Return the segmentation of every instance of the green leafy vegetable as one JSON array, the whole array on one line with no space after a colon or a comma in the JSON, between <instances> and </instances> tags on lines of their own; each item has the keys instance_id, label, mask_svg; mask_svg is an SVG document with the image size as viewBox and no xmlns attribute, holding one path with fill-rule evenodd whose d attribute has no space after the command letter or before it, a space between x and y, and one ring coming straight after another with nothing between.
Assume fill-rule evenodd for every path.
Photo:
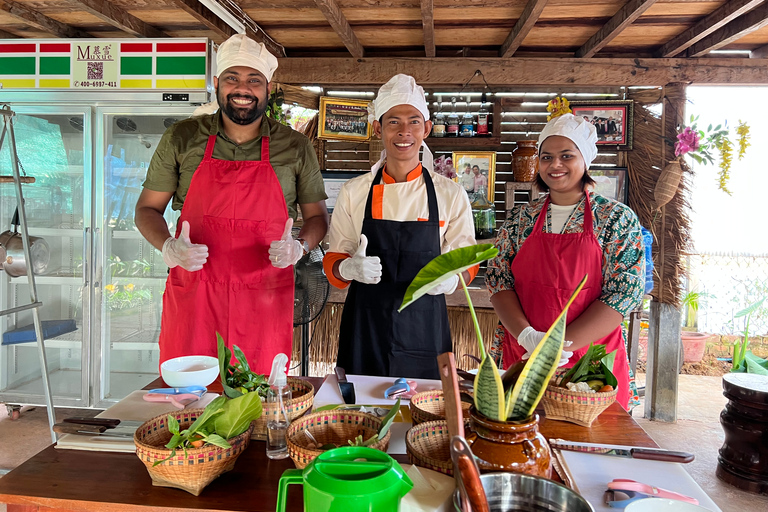
<instances>
[{"instance_id":1,"label":"green leafy vegetable","mask_svg":"<svg viewBox=\"0 0 768 512\"><path fill-rule=\"evenodd\" d=\"M399 397L394 405L383 419L380 427L378 431L378 436L383 439L388 431L396 415L399 411L400 407L400 401Z\"/></svg>"},{"instance_id":2,"label":"green leafy vegetable","mask_svg":"<svg viewBox=\"0 0 768 512\"><path fill-rule=\"evenodd\" d=\"M269 387L268 380L264 375L255 373L250 370L250 366L242 350L238 346L233 345L236 364L231 364L232 358L232 353L226 345L221 335L217 332L218 359L219 363L220 375L224 392L226 396L233 399L250 392L256 391L262 399L266 399L266 393Z\"/></svg>"},{"instance_id":3,"label":"green leafy vegetable","mask_svg":"<svg viewBox=\"0 0 768 512\"><path fill-rule=\"evenodd\" d=\"M586 352L564 376L559 385L564 388L568 382L572 383L585 382L593 380L600 380L609 385L616 387L618 382L612 371L616 354L615 350L610 353L606 354L606 346L601 344L591 344Z\"/></svg>"},{"instance_id":4,"label":"green leafy vegetable","mask_svg":"<svg viewBox=\"0 0 768 512\"><path fill-rule=\"evenodd\" d=\"M251 422L261 416L262 412L262 402L260 397L255 393L248 393L237 398L226 401L223 407L223 412L216 417L214 423L214 432L226 439L237 436L246 431Z\"/></svg>"}]
</instances>

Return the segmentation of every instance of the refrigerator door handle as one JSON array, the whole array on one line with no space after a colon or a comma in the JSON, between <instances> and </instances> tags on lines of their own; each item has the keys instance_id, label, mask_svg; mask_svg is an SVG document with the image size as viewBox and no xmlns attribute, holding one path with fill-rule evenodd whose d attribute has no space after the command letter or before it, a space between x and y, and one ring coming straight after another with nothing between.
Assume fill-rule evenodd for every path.
<instances>
[{"instance_id":1,"label":"refrigerator door handle","mask_svg":"<svg viewBox=\"0 0 768 512\"><path fill-rule=\"evenodd\" d=\"M87 250L89 245L88 242L89 231L90 229L89 227L85 227L83 239L83 287L87 287L89 279L88 274L88 263L89 257Z\"/></svg>"}]
</instances>

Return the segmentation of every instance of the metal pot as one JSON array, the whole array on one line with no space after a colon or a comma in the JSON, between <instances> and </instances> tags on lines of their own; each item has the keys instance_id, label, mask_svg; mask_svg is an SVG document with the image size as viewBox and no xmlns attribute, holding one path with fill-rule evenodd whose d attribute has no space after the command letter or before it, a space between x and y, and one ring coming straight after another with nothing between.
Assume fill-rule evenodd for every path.
<instances>
[{"instance_id":1,"label":"metal pot","mask_svg":"<svg viewBox=\"0 0 768 512\"><path fill-rule=\"evenodd\" d=\"M16 232L16 226L18 226L18 211L12 222L14 225L13 231L8 230L0 234L0 254L3 258L2 262L2 266L6 273L12 277L18 277L26 275L27 270L22 237L20 233ZM44 238L29 236L30 248L30 255L33 263L31 268L35 274L42 274L47 268L50 261L50 249Z\"/></svg>"}]
</instances>

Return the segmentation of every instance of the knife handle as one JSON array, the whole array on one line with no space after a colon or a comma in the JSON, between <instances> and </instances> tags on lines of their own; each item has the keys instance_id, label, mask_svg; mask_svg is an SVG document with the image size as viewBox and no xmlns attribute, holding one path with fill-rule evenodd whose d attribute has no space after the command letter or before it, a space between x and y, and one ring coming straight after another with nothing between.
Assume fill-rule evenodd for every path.
<instances>
[{"instance_id":1,"label":"knife handle","mask_svg":"<svg viewBox=\"0 0 768 512\"><path fill-rule=\"evenodd\" d=\"M336 366L334 370L338 382L347 382L346 374L344 368Z\"/></svg>"},{"instance_id":2,"label":"knife handle","mask_svg":"<svg viewBox=\"0 0 768 512\"><path fill-rule=\"evenodd\" d=\"M666 462L688 463L693 461L695 457L693 453L663 450L636 448L631 448L631 456L636 459L654 460Z\"/></svg>"},{"instance_id":3,"label":"knife handle","mask_svg":"<svg viewBox=\"0 0 768 512\"><path fill-rule=\"evenodd\" d=\"M73 417L62 419L62 422L67 423L76 423L82 425L92 425L103 426L107 428L112 428L117 427L120 423L120 419L106 418L75 417Z\"/></svg>"},{"instance_id":4,"label":"knife handle","mask_svg":"<svg viewBox=\"0 0 768 512\"><path fill-rule=\"evenodd\" d=\"M97 434L106 431L108 427L101 425L92 425L73 423L58 423L53 425L53 431L59 433L75 434L82 433L93 433Z\"/></svg>"}]
</instances>

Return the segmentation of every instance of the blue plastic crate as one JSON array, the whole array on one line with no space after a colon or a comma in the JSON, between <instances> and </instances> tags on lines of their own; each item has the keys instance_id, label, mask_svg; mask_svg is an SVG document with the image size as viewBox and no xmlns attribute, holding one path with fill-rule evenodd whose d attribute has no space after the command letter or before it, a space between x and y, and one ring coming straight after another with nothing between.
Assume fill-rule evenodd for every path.
<instances>
[{"instance_id":1,"label":"blue plastic crate","mask_svg":"<svg viewBox=\"0 0 768 512\"><path fill-rule=\"evenodd\" d=\"M63 320L45 320L41 322L44 340L66 333L75 331L77 327L74 319L65 319ZM3 333L2 345L9 345L22 343L35 342L36 340L34 325L32 324Z\"/></svg>"}]
</instances>

